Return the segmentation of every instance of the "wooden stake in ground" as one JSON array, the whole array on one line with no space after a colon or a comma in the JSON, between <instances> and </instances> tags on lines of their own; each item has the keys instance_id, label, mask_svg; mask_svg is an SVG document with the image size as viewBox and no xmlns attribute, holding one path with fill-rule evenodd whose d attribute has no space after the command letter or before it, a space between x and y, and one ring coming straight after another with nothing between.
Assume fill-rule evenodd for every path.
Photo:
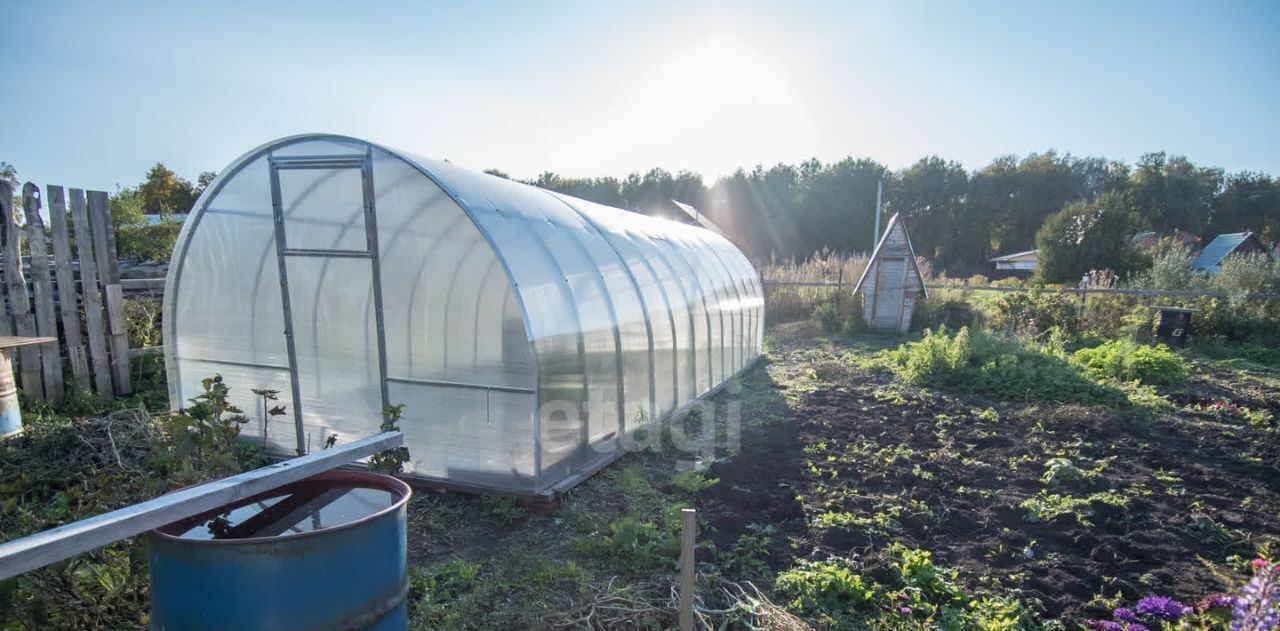
<instances>
[{"instance_id":1,"label":"wooden stake in ground","mask_svg":"<svg viewBox=\"0 0 1280 631\"><path fill-rule=\"evenodd\" d=\"M679 610L679 624L681 631L692 631L694 623L693 606L694 594L695 564L696 510L685 508L681 512L682 535L681 540L681 580Z\"/></svg>"},{"instance_id":2,"label":"wooden stake in ground","mask_svg":"<svg viewBox=\"0 0 1280 631\"><path fill-rule=\"evenodd\" d=\"M37 186L29 182L23 188L26 229L34 298L37 333L42 337L53 338L52 342L39 347L45 399L56 406L62 403L64 391L60 345L58 341L58 329L48 255L47 233L40 211L40 192Z\"/></svg>"}]
</instances>

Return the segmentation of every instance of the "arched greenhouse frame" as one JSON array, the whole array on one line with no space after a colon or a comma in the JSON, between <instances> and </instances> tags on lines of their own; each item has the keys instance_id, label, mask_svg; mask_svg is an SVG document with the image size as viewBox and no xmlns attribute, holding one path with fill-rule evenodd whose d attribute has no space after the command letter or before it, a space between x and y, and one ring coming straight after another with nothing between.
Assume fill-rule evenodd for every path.
<instances>
[{"instance_id":1,"label":"arched greenhouse frame","mask_svg":"<svg viewBox=\"0 0 1280 631\"><path fill-rule=\"evenodd\" d=\"M240 157L209 186L184 224L174 249L164 300L164 342L171 401L177 408L202 392L201 380L220 373L231 389L231 400L250 417L241 434L261 438L274 452L317 451L331 437L342 443L379 432L386 405L405 404L402 430L411 454L406 473L456 487L545 495L570 486L619 456L619 437L676 413L748 368L761 354L764 317L763 292L758 274L739 250L713 231L593 203L349 137L308 135L275 140ZM286 414L269 416L255 390L275 390Z\"/></svg>"}]
</instances>

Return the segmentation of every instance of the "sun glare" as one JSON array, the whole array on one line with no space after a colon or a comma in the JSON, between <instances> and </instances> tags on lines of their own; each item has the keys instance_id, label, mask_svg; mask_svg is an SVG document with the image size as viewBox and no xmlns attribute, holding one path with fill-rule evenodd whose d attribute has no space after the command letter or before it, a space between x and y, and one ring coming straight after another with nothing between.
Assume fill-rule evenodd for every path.
<instances>
[{"instance_id":1,"label":"sun glare","mask_svg":"<svg viewBox=\"0 0 1280 631\"><path fill-rule=\"evenodd\" d=\"M759 49L731 39L716 37L673 52L656 54L652 66L619 100L616 107L582 126L583 134L574 141L581 146L600 147L604 138L620 153L606 166L631 169L657 164L697 170L709 179L737 168L784 157L803 157L804 150L814 146L812 128L803 99L783 62Z\"/></svg>"}]
</instances>

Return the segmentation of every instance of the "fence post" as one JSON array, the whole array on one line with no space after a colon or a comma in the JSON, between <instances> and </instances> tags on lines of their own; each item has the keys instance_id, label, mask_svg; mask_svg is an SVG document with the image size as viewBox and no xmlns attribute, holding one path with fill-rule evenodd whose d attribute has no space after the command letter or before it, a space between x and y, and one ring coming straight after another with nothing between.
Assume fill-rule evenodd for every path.
<instances>
[{"instance_id":1,"label":"fence post","mask_svg":"<svg viewBox=\"0 0 1280 631\"><path fill-rule=\"evenodd\" d=\"M12 208L13 192L11 185L8 181L0 181L0 212L7 214L11 214L14 209ZM9 336L13 335L13 323L9 310L0 305L0 336ZM0 255L2 255L3 239L0 237ZM0 302L5 302L2 291L0 293Z\"/></svg>"},{"instance_id":2,"label":"fence post","mask_svg":"<svg viewBox=\"0 0 1280 631\"><path fill-rule=\"evenodd\" d=\"M98 292L97 269L84 190L69 188L74 233L81 274L81 285L90 355L95 387L98 393L106 397L114 397L109 360L103 326L103 315L101 298Z\"/></svg>"},{"instance_id":3,"label":"fence post","mask_svg":"<svg viewBox=\"0 0 1280 631\"><path fill-rule=\"evenodd\" d=\"M83 391L91 391L89 364L82 338L80 316L80 302L72 262L72 252L68 235L68 219L64 191L61 186L48 185L47 196L55 266L56 284L58 292L65 344L67 349L68 360L75 383Z\"/></svg>"},{"instance_id":4,"label":"fence post","mask_svg":"<svg viewBox=\"0 0 1280 631\"><path fill-rule=\"evenodd\" d=\"M681 539L681 581L679 607L679 626L682 631L692 631L694 623L693 610L695 567L696 509L681 509L682 534Z\"/></svg>"},{"instance_id":5,"label":"fence post","mask_svg":"<svg viewBox=\"0 0 1280 631\"><path fill-rule=\"evenodd\" d=\"M0 192L4 199L3 236L3 250L6 291L13 320L16 335L24 337L37 337L35 317L32 313L23 270L19 229L12 204L12 189L7 184ZM19 347L20 381L23 393L29 399L44 399L39 349L30 346Z\"/></svg>"},{"instance_id":6,"label":"fence post","mask_svg":"<svg viewBox=\"0 0 1280 631\"><path fill-rule=\"evenodd\" d=\"M47 236L43 220L40 214L40 190L35 184L27 182L23 190L27 237L35 307L36 328L39 336L53 338L53 342L38 346L42 371L45 399L57 406L62 402L64 393L63 374L56 313L53 301L53 291L49 266Z\"/></svg>"}]
</instances>

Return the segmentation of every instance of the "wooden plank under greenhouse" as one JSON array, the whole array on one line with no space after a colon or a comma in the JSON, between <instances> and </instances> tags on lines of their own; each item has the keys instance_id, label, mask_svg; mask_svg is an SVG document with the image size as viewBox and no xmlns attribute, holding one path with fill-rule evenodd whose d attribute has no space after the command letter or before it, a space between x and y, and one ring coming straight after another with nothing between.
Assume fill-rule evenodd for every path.
<instances>
[{"instance_id":1,"label":"wooden plank under greenhouse","mask_svg":"<svg viewBox=\"0 0 1280 631\"><path fill-rule=\"evenodd\" d=\"M102 316L102 302L98 291L97 271L85 195L81 189L71 188L69 192L73 226L80 269L86 328L95 389L104 397L111 398L114 392Z\"/></svg>"},{"instance_id":2,"label":"wooden plank under greenhouse","mask_svg":"<svg viewBox=\"0 0 1280 631\"><path fill-rule=\"evenodd\" d=\"M876 330L906 332L910 325L917 295L927 293L905 225L896 213L891 219L870 260L854 289L854 294L862 293L863 299L863 316L869 327Z\"/></svg>"},{"instance_id":3,"label":"wooden plank under greenhouse","mask_svg":"<svg viewBox=\"0 0 1280 631\"><path fill-rule=\"evenodd\" d=\"M384 450L403 445L403 435L399 432L386 432L377 435L226 478L179 490L148 501L15 540L0 544L0 581L184 519L192 517L337 467Z\"/></svg>"},{"instance_id":4,"label":"wooden plank under greenhouse","mask_svg":"<svg viewBox=\"0 0 1280 631\"><path fill-rule=\"evenodd\" d=\"M50 272L47 236L43 219L40 213L40 192L37 186L29 182L23 188L27 239L32 279L37 335L52 338L52 342L39 348L41 369L44 388L44 400L56 405L62 403L64 392L63 373L60 348L58 341L58 326L53 297L53 288Z\"/></svg>"},{"instance_id":5,"label":"wooden plank under greenhouse","mask_svg":"<svg viewBox=\"0 0 1280 631\"><path fill-rule=\"evenodd\" d=\"M72 263L72 254L68 232L66 203L63 187L50 184L47 188L47 196L55 264L55 272L64 338L66 344L68 360L75 383L82 391L89 391L91 387L88 357L83 343L79 312L80 300Z\"/></svg>"}]
</instances>

